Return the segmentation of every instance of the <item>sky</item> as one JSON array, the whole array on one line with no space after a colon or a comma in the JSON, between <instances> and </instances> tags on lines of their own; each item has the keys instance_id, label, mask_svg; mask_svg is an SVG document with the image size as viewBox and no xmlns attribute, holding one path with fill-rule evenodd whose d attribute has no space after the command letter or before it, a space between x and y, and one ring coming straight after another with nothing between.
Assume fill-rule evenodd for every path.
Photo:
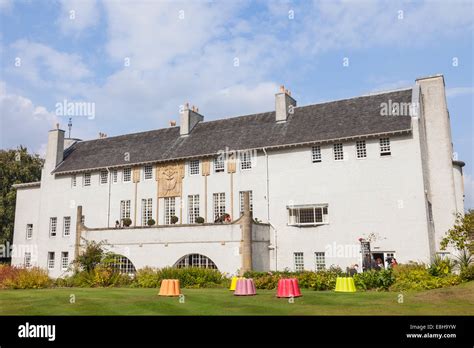
<instances>
[{"instance_id":1,"label":"sky","mask_svg":"<svg viewBox=\"0 0 474 348\"><path fill-rule=\"evenodd\" d=\"M474 208L474 160L473 141L474 87L473 78L474 1L256 1L206 0L182 1L97 1L93 0L35 1L0 0L0 148L5 149L23 145L33 152L44 155L48 131L58 122L66 130L69 116L57 113L58 103L71 102L86 103L94 108L92 113L72 117L72 138L95 139L100 131L110 136L168 127L170 120L179 120L179 108L186 102L199 107L205 121L274 110L274 94L283 83L300 105L353 97L368 93L413 86L416 78L437 74L444 74L454 147L458 158L464 161L466 208Z\"/></svg>"}]
</instances>

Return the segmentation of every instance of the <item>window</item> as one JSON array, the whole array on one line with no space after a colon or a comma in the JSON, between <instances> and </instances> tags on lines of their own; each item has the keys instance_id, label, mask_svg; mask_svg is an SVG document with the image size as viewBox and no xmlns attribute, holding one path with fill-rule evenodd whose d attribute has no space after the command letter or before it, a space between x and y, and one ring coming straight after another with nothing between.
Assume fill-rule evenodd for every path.
<instances>
[{"instance_id":1,"label":"window","mask_svg":"<svg viewBox=\"0 0 474 348\"><path fill-rule=\"evenodd\" d=\"M321 147L319 146L313 146L312 149L312 161L313 163L317 163L322 161L321 152Z\"/></svg>"},{"instance_id":2,"label":"window","mask_svg":"<svg viewBox=\"0 0 474 348\"><path fill-rule=\"evenodd\" d=\"M62 270L67 270L69 266L69 253L67 252L62 252L61 255L61 266Z\"/></svg>"},{"instance_id":3,"label":"window","mask_svg":"<svg viewBox=\"0 0 474 348\"><path fill-rule=\"evenodd\" d=\"M295 272L299 272L304 270L304 256L303 252L295 252L294 255L294 268Z\"/></svg>"},{"instance_id":4,"label":"window","mask_svg":"<svg viewBox=\"0 0 474 348\"><path fill-rule=\"evenodd\" d=\"M213 261L207 257L203 255L199 254L190 254L183 257L177 262L176 261L175 267L178 268L197 267L202 268L217 269L217 267Z\"/></svg>"},{"instance_id":5,"label":"window","mask_svg":"<svg viewBox=\"0 0 474 348\"><path fill-rule=\"evenodd\" d=\"M241 191L239 192L240 208L240 215L243 215L244 209L244 192L249 192L250 207L250 211L253 211L253 196L252 191Z\"/></svg>"},{"instance_id":6,"label":"window","mask_svg":"<svg viewBox=\"0 0 474 348\"><path fill-rule=\"evenodd\" d=\"M147 180L153 179L153 166L151 165L147 165L145 166L144 167L144 179Z\"/></svg>"},{"instance_id":7,"label":"window","mask_svg":"<svg viewBox=\"0 0 474 348\"><path fill-rule=\"evenodd\" d=\"M54 237L56 236L57 226L57 218L55 217L51 217L50 220L50 237Z\"/></svg>"},{"instance_id":8,"label":"window","mask_svg":"<svg viewBox=\"0 0 474 348\"><path fill-rule=\"evenodd\" d=\"M31 267L31 252L25 252L24 259L24 267L29 268L27 267Z\"/></svg>"},{"instance_id":9,"label":"window","mask_svg":"<svg viewBox=\"0 0 474 348\"><path fill-rule=\"evenodd\" d=\"M76 175L72 175L71 178L71 187L76 187L77 185L77 179Z\"/></svg>"},{"instance_id":10,"label":"window","mask_svg":"<svg viewBox=\"0 0 474 348\"><path fill-rule=\"evenodd\" d=\"M48 256L47 263L49 269L54 269L55 257L55 253L53 252L48 252Z\"/></svg>"},{"instance_id":11,"label":"window","mask_svg":"<svg viewBox=\"0 0 474 348\"><path fill-rule=\"evenodd\" d=\"M189 195L188 198L188 223L192 224L196 222L196 218L199 217L200 212L199 205L199 195Z\"/></svg>"},{"instance_id":12,"label":"window","mask_svg":"<svg viewBox=\"0 0 474 348\"><path fill-rule=\"evenodd\" d=\"M83 186L91 186L91 173L84 173L83 180Z\"/></svg>"},{"instance_id":13,"label":"window","mask_svg":"<svg viewBox=\"0 0 474 348\"><path fill-rule=\"evenodd\" d=\"M311 225L328 224L328 205L315 205L312 206L288 207L289 213L289 220L288 224L296 226L303 225Z\"/></svg>"},{"instance_id":14,"label":"window","mask_svg":"<svg viewBox=\"0 0 474 348\"><path fill-rule=\"evenodd\" d=\"M198 160L191 160L189 163L189 174L192 175L198 175L200 172L200 161Z\"/></svg>"},{"instance_id":15,"label":"window","mask_svg":"<svg viewBox=\"0 0 474 348\"><path fill-rule=\"evenodd\" d=\"M214 172L217 173L224 172L225 170L225 166L224 159L223 155L219 155L218 157L214 158Z\"/></svg>"},{"instance_id":16,"label":"window","mask_svg":"<svg viewBox=\"0 0 474 348\"><path fill-rule=\"evenodd\" d=\"M388 138L381 138L380 141L380 156L387 156L391 155L390 143L390 139Z\"/></svg>"},{"instance_id":17,"label":"window","mask_svg":"<svg viewBox=\"0 0 474 348\"><path fill-rule=\"evenodd\" d=\"M357 157L358 159L365 158L367 157L366 144L365 140L361 140L356 142L356 147Z\"/></svg>"},{"instance_id":18,"label":"window","mask_svg":"<svg viewBox=\"0 0 474 348\"><path fill-rule=\"evenodd\" d=\"M122 200L120 204L120 221L121 221L126 218L130 218L130 200Z\"/></svg>"},{"instance_id":19,"label":"window","mask_svg":"<svg viewBox=\"0 0 474 348\"><path fill-rule=\"evenodd\" d=\"M108 171L106 170L101 170L100 173L100 183L103 184L107 184L108 180Z\"/></svg>"},{"instance_id":20,"label":"window","mask_svg":"<svg viewBox=\"0 0 474 348\"><path fill-rule=\"evenodd\" d=\"M345 159L344 158L343 148L343 144L341 143L337 143L339 144L334 144L333 147L334 154L334 158L336 161L341 160Z\"/></svg>"},{"instance_id":21,"label":"window","mask_svg":"<svg viewBox=\"0 0 474 348\"><path fill-rule=\"evenodd\" d=\"M226 213L225 200L225 193L214 193L213 195L214 209L214 214L215 220L216 220Z\"/></svg>"},{"instance_id":22,"label":"window","mask_svg":"<svg viewBox=\"0 0 474 348\"><path fill-rule=\"evenodd\" d=\"M326 266L325 263L325 253L323 252L315 252L315 271L324 270Z\"/></svg>"},{"instance_id":23,"label":"window","mask_svg":"<svg viewBox=\"0 0 474 348\"><path fill-rule=\"evenodd\" d=\"M32 238L33 230L33 224L27 224L26 229L26 239L30 239Z\"/></svg>"},{"instance_id":24,"label":"window","mask_svg":"<svg viewBox=\"0 0 474 348\"><path fill-rule=\"evenodd\" d=\"M68 216L63 218L63 236L68 236L70 235L71 217Z\"/></svg>"},{"instance_id":25,"label":"window","mask_svg":"<svg viewBox=\"0 0 474 348\"><path fill-rule=\"evenodd\" d=\"M113 183L117 183L118 181L118 171L119 170L116 169L112 170L112 181Z\"/></svg>"},{"instance_id":26,"label":"window","mask_svg":"<svg viewBox=\"0 0 474 348\"><path fill-rule=\"evenodd\" d=\"M136 273L136 269L132 262L126 257L121 255L114 255L113 260L110 264L111 267L116 271L121 274L124 274L133 275Z\"/></svg>"},{"instance_id":27,"label":"window","mask_svg":"<svg viewBox=\"0 0 474 348\"><path fill-rule=\"evenodd\" d=\"M165 217L164 215L165 224L171 224L171 219L174 215L175 217L175 212L176 202L175 197L165 197L164 200L164 209Z\"/></svg>"},{"instance_id":28,"label":"window","mask_svg":"<svg viewBox=\"0 0 474 348\"><path fill-rule=\"evenodd\" d=\"M241 152L239 158L240 158L240 162L241 170L247 170L252 168L252 157L250 152Z\"/></svg>"},{"instance_id":29,"label":"window","mask_svg":"<svg viewBox=\"0 0 474 348\"><path fill-rule=\"evenodd\" d=\"M150 219L152 219L152 198L147 198L149 199L142 199L142 226L147 226Z\"/></svg>"},{"instance_id":30,"label":"window","mask_svg":"<svg viewBox=\"0 0 474 348\"><path fill-rule=\"evenodd\" d=\"M123 171L123 182L130 182L131 180L131 168L124 168Z\"/></svg>"}]
</instances>

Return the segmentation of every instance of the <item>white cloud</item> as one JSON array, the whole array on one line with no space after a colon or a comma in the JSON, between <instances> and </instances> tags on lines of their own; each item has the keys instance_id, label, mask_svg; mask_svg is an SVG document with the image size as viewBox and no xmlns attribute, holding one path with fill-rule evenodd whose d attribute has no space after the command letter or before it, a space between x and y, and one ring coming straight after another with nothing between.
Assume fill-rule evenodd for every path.
<instances>
[{"instance_id":1,"label":"white cloud","mask_svg":"<svg viewBox=\"0 0 474 348\"><path fill-rule=\"evenodd\" d=\"M5 82L0 82L0 100L1 128L0 144L1 148L14 147L21 145L28 147L29 150L38 152L42 149L42 145L47 139L47 132L54 127L54 124L58 122L54 113L50 112L44 107L40 105L36 105L29 99L22 96L7 93Z\"/></svg>"},{"instance_id":2,"label":"white cloud","mask_svg":"<svg viewBox=\"0 0 474 348\"><path fill-rule=\"evenodd\" d=\"M11 0L0 0L0 11L3 12L7 13L11 12L11 11L13 7L13 1Z\"/></svg>"},{"instance_id":3,"label":"white cloud","mask_svg":"<svg viewBox=\"0 0 474 348\"><path fill-rule=\"evenodd\" d=\"M76 36L84 32L85 30L98 25L100 15L100 11L96 0L60 0L60 14L57 22L61 31L65 34L74 35Z\"/></svg>"},{"instance_id":4,"label":"white cloud","mask_svg":"<svg viewBox=\"0 0 474 348\"><path fill-rule=\"evenodd\" d=\"M17 41L10 45L10 49L15 61L19 62L18 66L11 66L8 71L27 80L28 81L42 88L55 86L55 85L69 81L77 81L89 77L91 73L79 55L66 53L58 51L46 45L22 39Z\"/></svg>"},{"instance_id":5,"label":"white cloud","mask_svg":"<svg viewBox=\"0 0 474 348\"><path fill-rule=\"evenodd\" d=\"M474 87L452 87L446 89L446 96L449 97L454 97L466 95L470 95L474 94Z\"/></svg>"}]
</instances>

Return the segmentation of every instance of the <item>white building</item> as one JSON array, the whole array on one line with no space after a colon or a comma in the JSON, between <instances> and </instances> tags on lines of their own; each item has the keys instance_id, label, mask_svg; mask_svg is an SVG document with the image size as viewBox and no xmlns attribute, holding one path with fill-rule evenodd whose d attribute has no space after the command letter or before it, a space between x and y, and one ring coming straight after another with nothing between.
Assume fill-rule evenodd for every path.
<instances>
[{"instance_id":1,"label":"white building","mask_svg":"<svg viewBox=\"0 0 474 348\"><path fill-rule=\"evenodd\" d=\"M86 141L64 138L64 130L56 129L49 131L46 158L40 182L16 185L17 193L13 264L37 265L49 269L53 278L62 275L79 250L80 237L90 240L107 240L108 249L127 257L136 268L196 265L213 267L230 274L246 268L244 259L248 256L254 270L311 270L337 265L343 267L362 262L360 237L369 240L372 258L395 256L399 262L417 261L428 262L438 252L440 239L453 224L455 212L463 212L463 193L462 162L453 159L453 150L443 75L418 79L412 88L299 107L288 91L283 90L276 94L276 111L206 122L196 109L184 109L179 126L139 133ZM251 223L251 254L245 254L245 219L238 219L243 209L242 196L243 191L250 191L253 216L259 223ZM228 212L234 223L214 223L215 218ZM130 228L115 228L115 223L125 218L133 220ZM152 217L158 224L148 228L147 221ZM205 218L205 224L195 223L198 216ZM171 225L173 215L179 220Z\"/></svg>"}]
</instances>

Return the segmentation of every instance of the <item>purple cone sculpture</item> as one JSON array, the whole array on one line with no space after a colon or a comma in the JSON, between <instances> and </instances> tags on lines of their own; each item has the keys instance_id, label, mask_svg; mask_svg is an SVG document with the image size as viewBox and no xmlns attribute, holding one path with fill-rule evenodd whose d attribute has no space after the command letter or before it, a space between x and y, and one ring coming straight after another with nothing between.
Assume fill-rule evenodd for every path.
<instances>
[{"instance_id":1,"label":"purple cone sculpture","mask_svg":"<svg viewBox=\"0 0 474 348\"><path fill-rule=\"evenodd\" d=\"M255 286L254 281L253 279L240 279L237 281L236 288L234 294L234 295L239 296L249 296L256 295L256 290Z\"/></svg>"}]
</instances>

